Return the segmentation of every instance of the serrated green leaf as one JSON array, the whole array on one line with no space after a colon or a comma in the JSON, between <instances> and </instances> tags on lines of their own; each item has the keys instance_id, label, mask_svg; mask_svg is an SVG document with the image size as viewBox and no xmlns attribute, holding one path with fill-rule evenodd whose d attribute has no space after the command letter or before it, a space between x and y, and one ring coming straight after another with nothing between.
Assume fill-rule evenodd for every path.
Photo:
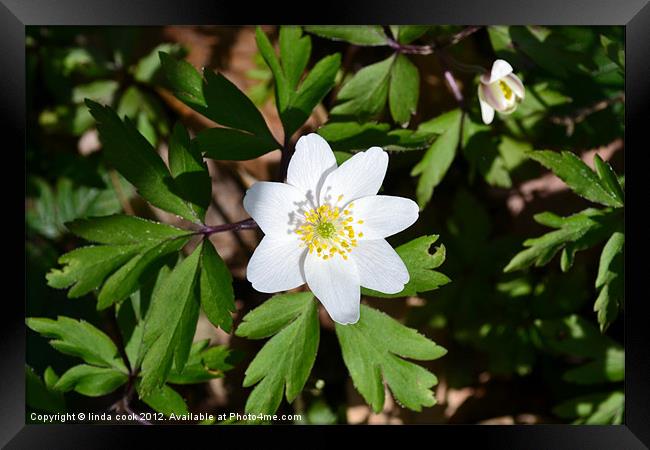
<instances>
[{"instance_id":1,"label":"serrated green leaf","mask_svg":"<svg viewBox=\"0 0 650 450\"><path fill-rule=\"evenodd\" d=\"M241 337L246 337L250 339L261 339L277 333L291 322L304 311L308 303L312 302L313 298L313 294L309 292L277 294L247 314L239 325L235 334Z\"/></svg>"},{"instance_id":2,"label":"serrated green leaf","mask_svg":"<svg viewBox=\"0 0 650 450\"><path fill-rule=\"evenodd\" d=\"M241 354L233 351L225 346L215 346L207 348L208 341L201 341L193 343L187 362L182 369L172 368L167 378L167 382L175 384L194 384L203 382L222 377L226 371L231 370L241 358Z\"/></svg>"},{"instance_id":3,"label":"serrated green leaf","mask_svg":"<svg viewBox=\"0 0 650 450\"><path fill-rule=\"evenodd\" d=\"M369 46L388 45L388 39L381 26L375 25L359 25L355 26L327 25L313 25L304 27L307 31L322 37L334 40L341 40L358 45Z\"/></svg>"},{"instance_id":4,"label":"serrated green leaf","mask_svg":"<svg viewBox=\"0 0 650 450\"><path fill-rule=\"evenodd\" d=\"M617 199L616 195L608 189L597 175L581 160L573 153L565 151L560 153L552 151L536 151L529 153L529 157L535 160L550 170L561 179L577 194L588 200L607 206L615 207L619 207L623 206L621 201Z\"/></svg>"},{"instance_id":5,"label":"serrated green leaf","mask_svg":"<svg viewBox=\"0 0 650 450\"><path fill-rule=\"evenodd\" d=\"M416 192L417 202L422 210L430 200L433 194L434 188L439 184L449 168L456 154L456 150L460 141L460 129L461 121L463 116L460 110L454 110L440 116L436 121L428 124L423 127L424 130L438 130L445 126L446 127L442 133L433 143L426 152L422 159L411 171L411 176L419 176Z\"/></svg>"},{"instance_id":6,"label":"serrated green leaf","mask_svg":"<svg viewBox=\"0 0 650 450\"><path fill-rule=\"evenodd\" d=\"M548 263L560 251L565 249L572 254L564 256L563 268L568 270L569 263L573 261L573 254L578 251L588 248L607 238L615 226L618 217L612 212L588 209L579 213L563 218L547 213L536 215L535 219L541 223L556 227L557 230L547 233L537 238L525 240L524 245L528 248L515 255L505 268L503 272L510 272L527 268L532 265L539 267Z\"/></svg>"},{"instance_id":7,"label":"serrated green leaf","mask_svg":"<svg viewBox=\"0 0 650 450\"><path fill-rule=\"evenodd\" d=\"M338 104L329 112L333 116L353 116L365 119L378 115L384 109L388 95L391 69L397 56L393 55L384 60L367 66L358 71L341 89L338 94L337 98Z\"/></svg>"},{"instance_id":8,"label":"serrated green leaf","mask_svg":"<svg viewBox=\"0 0 650 450\"><path fill-rule=\"evenodd\" d=\"M179 329L183 326L182 321L185 312L190 304L197 301L196 296L195 285L201 252L201 244L186 258L175 267L168 276L163 279L159 288L155 290L149 310L145 319L144 331L142 345L142 377L140 395L145 396L149 395L164 384L173 362L182 333Z\"/></svg>"},{"instance_id":9,"label":"serrated green leaf","mask_svg":"<svg viewBox=\"0 0 650 450\"><path fill-rule=\"evenodd\" d=\"M212 181L206 165L195 142L191 142L188 131L178 122L174 127L169 144L169 168L174 181L177 195L187 202L194 213L197 220L203 223L208 206L212 199Z\"/></svg>"},{"instance_id":10,"label":"serrated green leaf","mask_svg":"<svg viewBox=\"0 0 650 450\"><path fill-rule=\"evenodd\" d=\"M119 214L115 215L79 219L66 223L66 227L74 234L88 241L102 244L129 245L152 243L163 240L189 235L190 232L165 224L133 216Z\"/></svg>"},{"instance_id":11,"label":"serrated green leaf","mask_svg":"<svg viewBox=\"0 0 650 450\"><path fill-rule=\"evenodd\" d=\"M110 107L102 106L97 103L87 100L87 105L96 121L107 160L130 182L134 185L145 199L155 206L183 217L191 221L195 219L192 211L183 200L174 193L173 180L163 161L151 145L136 129L130 120L123 122Z\"/></svg>"},{"instance_id":12,"label":"serrated green leaf","mask_svg":"<svg viewBox=\"0 0 650 450\"><path fill-rule=\"evenodd\" d=\"M336 325L336 331L342 350L344 360L356 388L375 412L379 413L384 407L384 387L382 379L387 383L397 402L410 409L420 411L423 406L428 407L435 405L435 399L431 388L437 384L437 377L422 367L401 358L409 358L419 360L433 360L441 357L446 353L445 349L439 346L414 330L404 326L387 315L362 304L359 323L351 325Z\"/></svg>"},{"instance_id":13,"label":"serrated green leaf","mask_svg":"<svg viewBox=\"0 0 650 450\"><path fill-rule=\"evenodd\" d=\"M203 247L201 258L200 287L200 298L203 309L208 319L211 323L229 333L232 328L232 318L231 313L236 310L234 300L234 291L232 285L232 277L228 268L210 242L206 242Z\"/></svg>"},{"instance_id":14,"label":"serrated green leaf","mask_svg":"<svg viewBox=\"0 0 650 450\"><path fill-rule=\"evenodd\" d=\"M60 352L81 358L89 364L103 367L112 368L123 373L127 373L126 367L120 356L116 346L108 336L88 322L82 320L78 321L64 316L59 316L56 320L45 318L27 318L26 323L29 328L45 337L53 338L49 343Z\"/></svg>"},{"instance_id":15,"label":"serrated green leaf","mask_svg":"<svg viewBox=\"0 0 650 450\"><path fill-rule=\"evenodd\" d=\"M114 188L108 182L105 188L99 188L75 185L70 179L64 177L58 178L54 191L46 181L39 177L30 177L27 181L36 187L37 195L26 211L26 220L28 227L49 238L56 239L67 232L65 223L83 217L108 215L120 212L122 207ZM127 182L119 177L120 188L127 199L132 196L133 190Z\"/></svg>"},{"instance_id":16,"label":"serrated green leaf","mask_svg":"<svg viewBox=\"0 0 650 450\"><path fill-rule=\"evenodd\" d=\"M68 293L68 298L76 298L84 295L99 287L109 275L136 255L143 248L141 244L126 244L128 245L96 246L81 247L63 255L58 259L58 263L63 265L63 269L52 269L46 276L49 286L61 289L71 287Z\"/></svg>"},{"instance_id":17,"label":"serrated green leaf","mask_svg":"<svg viewBox=\"0 0 650 450\"><path fill-rule=\"evenodd\" d=\"M73 390L83 395L91 397L96 397L106 395L114 391L119 387L127 382L128 378L127 374L117 370L110 368L82 364L73 367L61 375L54 387L56 389L65 392Z\"/></svg>"},{"instance_id":18,"label":"serrated green leaf","mask_svg":"<svg viewBox=\"0 0 650 450\"><path fill-rule=\"evenodd\" d=\"M391 68L389 94L388 93L389 107L393 120L403 127L407 127L411 117L416 112L419 95L419 89L420 79L417 67L403 54L398 54Z\"/></svg>"},{"instance_id":19,"label":"serrated green leaf","mask_svg":"<svg viewBox=\"0 0 650 450\"><path fill-rule=\"evenodd\" d=\"M182 396L176 391L168 385L163 385L162 387L149 393L148 395L140 396L142 401L156 411L168 416L172 414L179 415L188 414L188 408ZM140 393L140 383L136 383L136 390Z\"/></svg>"},{"instance_id":20,"label":"serrated green leaf","mask_svg":"<svg viewBox=\"0 0 650 450\"><path fill-rule=\"evenodd\" d=\"M432 255L429 250L438 239L438 235L431 235L429 236L422 236L400 246L395 249L397 253L403 261L409 273L410 280L404 287L402 291L396 294L387 294L364 288L361 289L363 294L375 297L392 298L412 296L418 295L419 293L431 291L452 281L443 274L432 269L439 267L445 261L445 248L443 244L436 248Z\"/></svg>"},{"instance_id":21,"label":"serrated green leaf","mask_svg":"<svg viewBox=\"0 0 650 450\"><path fill-rule=\"evenodd\" d=\"M264 345L247 369L243 385L247 387L257 384L249 396L244 410L248 413L260 414L258 413L273 414L278 409L285 390L287 401L292 402L302 390L310 373L316 357L320 334L317 304L310 293L293 294L295 302L302 306L292 317L284 316L284 327ZM256 313L252 319L248 319L251 323L260 322L260 318L267 317L271 309L278 309L277 304L287 305L287 300L292 294L270 298L263 306L270 303L276 305L265 308L263 313ZM248 336L260 336L282 328L276 323L269 328L261 324L253 325L244 333ZM256 309L246 316L253 314Z\"/></svg>"},{"instance_id":22,"label":"serrated green leaf","mask_svg":"<svg viewBox=\"0 0 650 450\"><path fill-rule=\"evenodd\" d=\"M597 314L600 329L604 332L615 319L618 315L619 309L624 300L624 276L623 253L625 236L622 232L616 231L611 236L605 245L601 254L600 258L597 278L595 283L595 287L600 290L599 295L594 305L594 310Z\"/></svg>"},{"instance_id":23,"label":"serrated green leaf","mask_svg":"<svg viewBox=\"0 0 650 450\"><path fill-rule=\"evenodd\" d=\"M154 273L164 262L165 257L181 250L189 240L189 236L187 237L173 238L147 245L137 254L130 260L116 271L106 280L99 293L97 307L99 309L104 309L115 303L118 303L124 300L137 290L141 283Z\"/></svg>"}]
</instances>

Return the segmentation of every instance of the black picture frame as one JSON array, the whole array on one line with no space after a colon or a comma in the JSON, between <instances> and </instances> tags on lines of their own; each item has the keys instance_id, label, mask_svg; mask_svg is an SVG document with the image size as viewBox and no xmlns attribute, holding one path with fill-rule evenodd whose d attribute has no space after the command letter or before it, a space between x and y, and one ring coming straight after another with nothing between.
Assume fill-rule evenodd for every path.
<instances>
[{"instance_id":1,"label":"black picture frame","mask_svg":"<svg viewBox=\"0 0 650 450\"><path fill-rule=\"evenodd\" d=\"M364 433L382 441L388 432L409 445L440 445L441 439L461 448L478 445L484 448L567 449L634 449L650 447L650 351L643 283L643 264L628 264L643 252L636 239L643 224L643 191L633 189L642 170L638 160L649 148L643 136L650 118L650 0L619 1L597 0L492 1L470 0L438 1L414 0L387 1L381 4L367 0L330 1L325 4L306 3L302 5L272 2L257 5L217 0L0 0L0 53L3 67L0 72L1 107L5 169L10 157L18 158L14 168L24 164L25 120L25 25L121 25L310 23L331 24L394 23L459 24L624 25L626 32L626 145L634 147L632 152L626 151L626 202L634 206L626 211L626 235L631 236L626 254L626 308L624 313L626 362L625 393L625 424L618 426L539 425L533 426L485 426L321 427L210 427L162 426L154 427L91 425L25 425L25 402L24 375L25 347L24 296L4 294L0 346L0 400L0 444L9 448L95 448L135 446L139 440L164 439L190 431L194 442L198 435L224 446L223 436L235 434L241 445L250 437L267 440L278 437L295 441L295 433L317 433L312 442L326 442L336 434ZM16 195L15 180L5 176L4 196ZM18 221L19 214L7 214Z\"/></svg>"}]
</instances>

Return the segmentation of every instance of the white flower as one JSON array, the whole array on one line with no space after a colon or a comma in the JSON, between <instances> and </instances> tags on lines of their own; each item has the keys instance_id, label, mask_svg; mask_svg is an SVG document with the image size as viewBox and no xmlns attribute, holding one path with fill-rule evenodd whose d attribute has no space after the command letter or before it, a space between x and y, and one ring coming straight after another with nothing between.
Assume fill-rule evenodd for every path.
<instances>
[{"instance_id":1,"label":"white flower","mask_svg":"<svg viewBox=\"0 0 650 450\"><path fill-rule=\"evenodd\" d=\"M286 183L270 182L258 182L248 190L243 201L244 208L258 224L265 235L248 263L247 278L259 292L272 293L293 289L306 283L325 308L333 320L341 324L350 324L358 322L360 310L360 286L386 293L399 293L409 280L409 274L402 260L384 238L392 235L408 227L417 220L419 211L416 203L409 199L395 196L377 195L386 173L389 155L377 146L358 153L338 167L333 153L328 143L320 136L312 133L298 139L295 152L289 164Z\"/></svg>"},{"instance_id":2,"label":"white flower","mask_svg":"<svg viewBox=\"0 0 650 450\"><path fill-rule=\"evenodd\" d=\"M504 114L510 114L516 109L520 101L524 99L525 92L523 84L519 78L513 74L513 67L507 62L498 58L493 64L491 71L481 75L478 89L478 93L481 110L482 119L485 124L490 124L494 117L495 110Z\"/></svg>"}]
</instances>

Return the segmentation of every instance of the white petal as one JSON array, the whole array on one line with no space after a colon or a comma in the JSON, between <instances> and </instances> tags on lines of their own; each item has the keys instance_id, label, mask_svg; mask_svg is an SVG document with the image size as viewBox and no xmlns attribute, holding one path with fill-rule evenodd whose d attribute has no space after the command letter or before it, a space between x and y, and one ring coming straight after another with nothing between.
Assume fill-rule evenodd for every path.
<instances>
[{"instance_id":1,"label":"white petal","mask_svg":"<svg viewBox=\"0 0 650 450\"><path fill-rule=\"evenodd\" d=\"M372 147L366 151L357 153L328 175L325 180L320 192L320 200L321 204L329 202L332 204L337 203L338 196L343 195L342 201L344 204L361 197L374 195L379 191L387 170L388 160L388 154L379 147Z\"/></svg>"},{"instance_id":2,"label":"white petal","mask_svg":"<svg viewBox=\"0 0 650 450\"><path fill-rule=\"evenodd\" d=\"M495 114L495 110L486 102L484 97L483 90L484 89L483 85L479 84L478 93L482 119L485 124L490 124L493 120Z\"/></svg>"},{"instance_id":3,"label":"white petal","mask_svg":"<svg viewBox=\"0 0 650 450\"><path fill-rule=\"evenodd\" d=\"M522 82L517 76L513 74L509 74L504 80L504 81L513 91L520 99L524 99L525 95L525 90Z\"/></svg>"},{"instance_id":4,"label":"white petal","mask_svg":"<svg viewBox=\"0 0 650 450\"><path fill-rule=\"evenodd\" d=\"M359 274L360 282L361 286L381 292L389 294L394 294L403 290L404 286L409 280L409 273L403 261L389 243L383 239L359 241L358 245L350 254L350 258L356 262Z\"/></svg>"},{"instance_id":5,"label":"white petal","mask_svg":"<svg viewBox=\"0 0 650 450\"><path fill-rule=\"evenodd\" d=\"M508 102L501 88L497 82L493 84L485 85L485 89L483 91L485 98L486 102L496 110L500 112L508 107Z\"/></svg>"},{"instance_id":6,"label":"white petal","mask_svg":"<svg viewBox=\"0 0 650 450\"><path fill-rule=\"evenodd\" d=\"M494 61L492 68L490 72L490 78L489 83L493 83L503 78L509 74L512 73L513 69L511 65L503 59L498 59Z\"/></svg>"},{"instance_id":7,"label":"white petal","mask_svg":"<svg viewBox=\"0 0 650 450\"><path fill-rule=\"evenodd\" d=\"M305 278L310 289L323 305L332 319L336 322L342 324L353 324L359 320L360 308L360 283L356 263L352 259L344 260L340 257L334 257L327 260L317 257L315 253L308 253L305 260L304 270Z\"/></svg>"},{"instance_id":8,"label":"white petal","mask_svg":"<svg viewBox=\"0 0 650 450\"><path fill-rule=\"evenodd\" d=\"M395 234L407 228L411 225L418 219L419 211L418 205L412 200L403 197L378 195L366 197L354 201L351 210L354 219L352 225L358 237L360 232L364 234L358 239L381 239ZM357 223L361 220L362 224Z\"/></svg>"},{"instance_id":9,"label":"white petal","mask_svg":"<svg viewBox=\"0 0 650 450\"><path fill-rule=\"evenodd\" d=\"M266 235L255 250L248 264L246 275L256 291L267 293L274 293L295 288L305 283L304 277L301 270L307 249L299 247L297 240L275 239Z\"/></svg>"},{"instance_id":10,"label":"white petal","mask_svg":"<svg viewBox=\"0 0 650 450\"><path fill-rule=\"evenodd\" d=\"M281 239L297 239L298 235L294 233L305 208L308 204L305 194L297 188L288 184L273 182L258 182L248 189L243 201L244 208L257 223L265 234Z\"/></svg>"},{"instance_id":11,"label":"white petal","mask_svg":"<svg viewBox=\"0 0 650 450\"><path fill-rule=\"evenodd\" d=\"M315 133L311 133L302 137L297 141L294 154L289 162L286 182L303 190L315 205L318 196L318 192L322 183L327 175L337 167L335 157L328 143L322 137Z\"/></svg>"}]
</instances>

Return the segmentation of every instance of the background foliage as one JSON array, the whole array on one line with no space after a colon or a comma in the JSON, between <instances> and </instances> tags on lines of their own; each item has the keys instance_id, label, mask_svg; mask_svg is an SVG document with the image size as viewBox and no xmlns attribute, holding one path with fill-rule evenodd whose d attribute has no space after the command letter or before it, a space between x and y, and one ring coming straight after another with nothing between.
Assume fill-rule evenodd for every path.
<instances>
[{"instance_id":1,"label":"background foliage","mask_svg":"<svg viewBox=\"0 0 650 450\"><path fill-rule=\"evenodd\" d=\"M26 373L28 411L156 411L165 415L198 412L300 413L303 423L621 423L623 419L624 195L623 156L625 66L622 27L307 26L301 27L29 28L27 33L28 113L26 225L28 343ZM403 292L392 296L366 290L359 324L335 327L308 291L268 296L253 291L244 275L247 261L260 238L241 207L242 194L254 181L279 177L297 136L314 130L331 142L339 163L374 144L392 152L383 192L417 199L422 211L417 225L390 239L412 275ZM498 116L490 126L482 125L476 93L477 67L489 68L496 57L509 60L526 86L526 97L512 115Z\"/></svg>"}]
</instances>

